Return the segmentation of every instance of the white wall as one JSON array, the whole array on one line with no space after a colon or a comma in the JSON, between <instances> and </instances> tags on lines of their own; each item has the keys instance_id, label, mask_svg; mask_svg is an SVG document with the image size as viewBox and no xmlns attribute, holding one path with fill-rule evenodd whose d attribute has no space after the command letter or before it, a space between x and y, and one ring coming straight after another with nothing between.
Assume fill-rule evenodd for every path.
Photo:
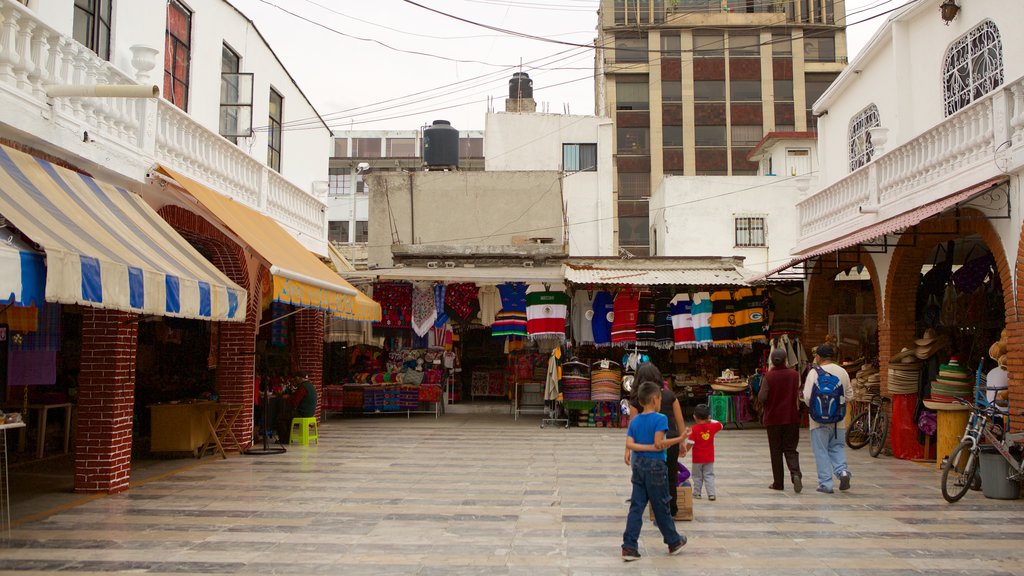
<instances>
[{"instance_id":1,"label":"white wall","mask_svg":"<svg viewBox=\"0 0 1024 576\"><path fill-rule=\"evenodd\" d=\"M363 194L361 195L353 195L329 197L325 199L328 209L328 221L363 221L368 220L368 195Z\"/></svg>"},{"instance_id":2,"label":"white wall","mask_svg":"<svg viewBox=\"0 0 1024 576\"><path fill-rule=\"evenodd\" d=\"M1019 0L987 0L983 2L962 2L959 16L947 26L940 18L936 6L924 1L901 13L898 19L883 26L868 45L816 105L816 113L828 112L818 120L822 172L821 187L825 187L849 175L848 131L850 120L872 102L878 107L882 126L890 129L885 148L890 151L944 120L942 68L947 48L956 40L986 19L992 20L999 29L1003 48L1004 81L1010 81L1024 76L1024 35L1019 32L1020 23L1024 21L1024 3Z\"/></svg>"},{"instance_id":3,"label":"white wall","mask_svg":"<svg viewBox=\"0 0 1024 576\"><path fill-rule=\"evenodd\" d=\"M650 199L650 221L656 237L657 256L745 256L744 267L759 272L765 272L788 261L797 237L797 214L793 208L799 195L793 178L760 176L704 177L666 176ZM765 217L767 247L747 248L735 246L735 218L740 216Z\"/></svg>"}]
</instances>

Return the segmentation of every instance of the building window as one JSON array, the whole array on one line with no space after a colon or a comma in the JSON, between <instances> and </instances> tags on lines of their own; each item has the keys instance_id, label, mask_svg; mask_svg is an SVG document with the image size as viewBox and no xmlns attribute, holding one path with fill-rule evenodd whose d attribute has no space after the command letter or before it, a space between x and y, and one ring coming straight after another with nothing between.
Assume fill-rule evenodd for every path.
<instances>
[{"instance_id":1,"label":"building window","mask_svg":"<svg viewBox=\"0 0 1024 576\"><path fill-rule=\"evenodd\" d=\"M702 32L693 32L693 56L696 58L719 58L724 57L724 35L720 32Z\"/></svg>"},{"instance_id":2,"label":"building window","mask_svg":"<svg viewBox=\"0 0 1024 576\"><path fill-rule=\"evenodd\" d=\"M192 12L177 0L168 0L167 9L167 24L165 48L165 60L164 97L183 110L188 111L189 81L191 53L191 34Z\"/></svg>"},{"instance_id":3,"label":"building window","mask_svg":"<svg viewBox=\"0 0 1024 576\"><path fill-rule=\"evenodd\" d=\"M805 61L810 62L836 62L836 48L834 36L822 36L818 33L804 35L803 39L804 47Z\"/></svg>"},{"instance_id":4,"label":"building window","mask_svg":"<svg viewBox=\"0 0 1024 576\"><path fill-rule=\"evenodd\" d=\"M351 194L351 176L347 169L335 169L329 169L329 196L345 196Z\"/></svg>"},{"instance_id":5,"label":"building window","mask_svg":"<svg viewBox=\"0 0 1024 576\"><path fill-rule=\"evenodd\" d=\"M614 0L615 23L619 25L625 25L648 24L650 19L650 0Z\"/></svg>"},{"instance_id":6,"label":"building window","mask_svg":"<svg viewBox=\"0 0 1024 576\"><path fill-rule=\"evenodd\" d=\"M620 200L641 200L649 198L650 194L650 175L646 173L620 173L618 194Z\"/></svg>"},{"instance_id":7,"label":"building window","mask_svg":"<svg viewBox=\"0 0 1024 576\"><path fill-rule=\"evenodd\" d=\"M240 56L225 44L222 48L222 62L219 133L230 141L236 144L239 137L247 137L251 136L253 77L252 73L240 73Z\"/></svg>"},{"instance_id":8,"label":"building window","mask_svg":"<svg viewBox=\"0 0 1024 576\"><path fill-rule=\"evenodd\" d=\"M368 242L368 221L356 221L355 234L355 242L360 243L364 243Z\"/></svg>"},{"instance_id":9,"label":"building window","mask_svg":"<svg viewBox=\"0 0 1024 576\"><path fill-rule=\"evenodd\" d=\"M773 33L771 43L773 56L792 56L792 39L790 33Z\"/></svg>"},{"instance_id":10,"label":"building window","mask_svg":"<svg viewBox=\"0 0 1024 576\"><path fill-rule=\"evenodd\" d=\"M464 137L459 140L460 153L459 158L483 158L483 138L477 137Z\"/></svg>"},{"instance_id":11,"label":"building window","mask_svg":"<svg viewBox=\"0 0 1024 576\"><path fill-rule=\"evenodd\" d=\"M110 60L110 40L112 5L112 0L75 0L74 7L73 38L105 60ZM27 0L23 4L28 5Z\"/></svg>"},{"instance_id":12,"label":"building window","mask_svg":"<svg viewBox=\"0 0 1024 576\"><path fill-rule=\"evenodd\" d=\"M662 102L682 102L682 82L677 80L675 81L662 81Z\"/></svg>"},{"instance_id":13,"label":"building window","mask_svg":"<svg viewBox=\"0 0 1024 576\"><path fill-rule=\"evenodd\" d=\"M695 146L709 146L722 147L726 146L726 127L723 122L723 125L701 126L695 126Z\"/></svg>"},{"instance_id":14,"label":"building window","mask_svg":"<svg viewBox=\"0 0 1024 576\"><path fill-rule=\"evenodd\" d=\"M730 100L734 102L743 101L761 101L762 97L760 80L730 80Z\"/></svg>"},{"instance_id":15,"label":"building window","mask_svg":"<svg viewBox=\"0 0 1024 576\"><path fill-rule=\"evenodd\" d=\"M683 133L682 126L664 125L663 128L663 147L683 147Z\"/></svg>"},{"instance_id":16,"label":"building window","mask_svg":"<svg viewBox=\"0 0 1024 576\"><path fill-rule=\"evenodd\" d=\"M732 147L738 147L747 148L755 146L762 140L762 126L742 126L734 125L731 127L732 141Z\"/></svg>"},{"instance_id":17,"label":"building window","mask_svg":"<svg viewBox=\"0 0 1024 576\"><path fill-rule=\"evenodd\" d=\"M412 158L417 156L416 142L416 138L387 138L386 142L387 150L387 157L398 158Z\"/></svg>"},{"instance_id":18,"label":"building window","mask_svg":"<svg viewBox=\"0 0 1024 576\"><path fill-rule=\"evenodd\" d=\"M694 100L701 102L725 102L726 84L724 80L694 80Z\"/></svg>"},{"instance_id":19,"label":"building window","mask_svg":"<svg viewBox=\"0 0 1024 576\"><path fill-rule=\"evenodd\" d=\"M283 105L283 96L271 87L270 91L268 127L268 148L267 165L271 168L279 172L281 171L282 133Z\"/></svg>"},{"instance_id":20,"label":"building window","mask_svg":"<svg viewBox=\"0 0 1024 576\"><path fill-rule=\"evenodd\" d=\"M681 51L681 40L679 34L663 32L661 36L661 58L678 58Z\"/></svg>"},{"instance_id":21,"label":"building window","mask_svg":"<svg viewBox=\"0 0 1024 576\"><path fill-rule=\"evenodd\" d=\"M331 243L349 243L349 221L328 221L328 238Z\"/></svg>"},{"instance_id":22,"label":"building window","mask_svg":"<svg viewBox=\"0 0 1024 576\"><path fill-rule=\"evenodd\" d=\"M990 92L1004 82L1002 45L999 30L991 20L986 20L958 39L947 49L944 62L943 72L945 115L949 116Z\"/></svg>"},{"instance_id":23,"label":"building window","mask_svg":"<svg viewBox=\"0 0 1024 576\"><path fill-rule=\"evenodd\" d=\"M647 45L648 41L646 36L631 38L627 37L623 38L618 36L615 40L615 62L620 63L648 62L648 49Z\"/></svg>"},{"instance_id":24,"label":"building window","mask_svg":"<svg viewBox=\"0 0 1024 576\"><path fill-rule=\"evenodd\" d=\"M381 157L381 138L353 138L352 140L352 150L351 157L358 158L377 158Z\"/></svg>"},{"instance_id":25,"label":"building window","mask_svg":"<svg viewBox=\"0 0 1024 576\"><path fill-rule=\"evenodd\" d=\"M872 104L854 116L849 125L849 160L851 172L867 164L873 156L873 147L869 129L880 125L880 115L876 105Z\"/></svg>"},{"instance_id":26,"label":"building window","mask_svg":"<svg viewBox=\"0 0 1024 576\"><path fill-rule=\"evenodd\" d=\"M618 79L616 87L617 91L617 101L616 106L617 110L649 110L650 106L649 88L649 84L647 76L630 76Z\"/></svg>"},{"instance_id":27,"label":"building window","mask_svg":"<svg viewBox=\"0 0 1024 576\"><path fill-rule=\"evenodd\" d=\"M645 127L633 128L619 127L617 136L618 145L617 150L619 154L628 155L645 155L650 153L650 129Z\"/></svg>"},{"instance_id":28,"label":"building window","mask_svg":"<svg viewBox=\"0 0 1024 576\"><path fill-rule=\"evenodd\" d=\"M766 246L765 237L765 218L761 217L735 217L735 247L762 247Z\"/></svg>"},{"instance_id":29,"label":"building window","mask_svg":"<svg viewBox=\"0 0 1024 576\"><path fill-rule=\"evenodd\" d=\"M729 50L730 56L758 56L760 52L760 40L758 34L750 34L730 33L729 38Z\"/></svg>"},{"instance_id":30,"label":"building window","mask_svg":"<svg viewBox=\"0 0 1024 576\"><path fill-rule=\"evenodd\" d=\"M589 171L597 171L597 145L592 143L583 143L581 144L563 144L563 168L566 172Z\"/></svg>"},{"instance_id":31,"label":"building window","mask_svg":"<svg viewBox=\"0 0 1024 576\"><path fill-rule=\"evenodd\" d=\"M334 157L338 157L341 158L349 156L348 149L348 138L335 138L334 143Z\"/></svg>"}]
</instances>

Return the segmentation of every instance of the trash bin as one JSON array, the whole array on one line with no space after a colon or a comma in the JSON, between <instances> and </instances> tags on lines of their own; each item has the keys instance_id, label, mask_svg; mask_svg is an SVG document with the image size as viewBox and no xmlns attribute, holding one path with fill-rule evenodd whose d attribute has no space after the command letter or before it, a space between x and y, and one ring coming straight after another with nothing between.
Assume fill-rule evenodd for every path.
<instances>
[{"instance_id":1,"label":"trash bin","mask_svg":"<svg viewBox=\"0 0 1024 576\"><path fill-rule=\"evenodd\" d=\"M1009 500L1014 500L1020 498L1021 486L1020 481L1011 481L1007 479L1010 474L1010 466L1001 454L992 446L983 446L980 455L980 474L983 494L986 498ZM1019 448L1014 446L1010 454L1019 460L1021 456Z\"/></svg>"}]
</instances>

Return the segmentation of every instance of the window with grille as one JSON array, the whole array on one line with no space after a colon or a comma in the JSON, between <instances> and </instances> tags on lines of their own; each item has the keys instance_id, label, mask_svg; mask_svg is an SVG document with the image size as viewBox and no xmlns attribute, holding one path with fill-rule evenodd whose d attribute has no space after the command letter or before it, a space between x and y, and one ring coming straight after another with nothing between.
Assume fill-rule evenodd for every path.
<instances>
[{"instance_id":1,"label":"window with grille","mask_svg":"<svg viewBox=\"0 0 1024 576\"><path fill-rule=\"evenodd\" d=\"M618 177L618 195L620 200L641 200L650 197L650 175L646 173L620 173Z\"/></svg>"},{"instance_id":2,"label":"window with grille","mask_svg":"<svg viewBox=\"0 0 1024 576\"><path fill-rule=\"evenodd\" d=\"M192 12L177 0L169 0L167 4L167 25L165 43L165 55L164 98L168 100L183 110L188 111L189 82L191 53L191 34Z\"/></svg>"},{"instance_id":3,"label":"window with grille","mask_svg":"<svg viewBox=\"0 0 1024 576\"><path fill-rule=\"evenodd\" d=\"M349 243L349 221L328 221L328 238L331 243Z\"/></svg>"},{"instance_id":4,"label":"window with grille","mask_svg":"<svg viewBox=\"0 0 1024 576\"><path fill-rule=\"evenodd\" d=\"M849 163L851 172L867 164L873 156L873 146L871 141L870 128L880 126L880 115L876 105L871 104L852 118L849 129Z\"/></svg>"},{"instance_id":5,"label":"window with grille","mask_svg":"<svg viewBox=\"0 0 1024 576\"><path fill-rule=\"evenodd\" d=\"M751 217L745 216L735 218L735 247L762 247L766 246L765 237L765 217Z\"/></svg>"},{"instance_id":6,"label":"window with grille","mask_svg":"<svg viewBox=\"0 0 1024 576\"><path fill-rule=\"evenodd\" d=\"M991 20L986 20L955 41L946 51L943 70L945 116L949 116L993 90L1004 82L1002 43L999 30Z\"/></svg>"},{"instance_id":7,"label":"window with grille","mask_svg":"<svg viewBox=\"0 0 1024 576\"><path fill-rule=\"evenodd\" d=\"M356 221L355 234L355 242L360 243L364 243L368 242L368 221Z\"/></svg>"},{"instance_id":8,"label":"window with grille","mask_svg":"<svg viewBox=\"0 0 1024 576\"><path fill-rule=\"evenodd\" d=\"M351 176L347 169L330 169L329 176L329 196L345 196L352 193L351 182Z\"/></svg>"},{"instance_id":9,"label":"window with grille","mask_svg":"<svg viewBox=\"0 0 1024 576\"><path fill-rule=\"evenodd\" d=\"M588 171L597 171L597 145L584 143L567 143L563 145L563 168L565 172Z\"/></svg>"},{"instance_id":10,"label":"window with grille","mask_svg":"<svg viewBox=\"0 0 1024 576\"><path fill-rule=\"evenodd\" d=\"M283 96L271 87L270 91L268 127L268 150L267 165L280 173L281 167L282 139L283 107Z\"/></svg>"},{"instance_id":11,"label":"window with grille","mask_svg":"<svg viewBox=\"0 0 1024 576\"><path fill-rule=\"evenodd\" d=\"M617 150L620 155L645 155L650 154L650 129L646 127L640 127L636 128L628 127L619 127L617 130Z\"/></svg>"},{"instance_id":12,"label":"window with grille","mask_svg":"<svg viewBox=\"0 0 1024 576\"><path fill-rule=\"evenodd\" d=\"M73 38L94 52L105 60L110 60L110 43L112 0L75 0L73 22ZM28 5L27 0L23 4Z\"/></svg>"}]
</instances>

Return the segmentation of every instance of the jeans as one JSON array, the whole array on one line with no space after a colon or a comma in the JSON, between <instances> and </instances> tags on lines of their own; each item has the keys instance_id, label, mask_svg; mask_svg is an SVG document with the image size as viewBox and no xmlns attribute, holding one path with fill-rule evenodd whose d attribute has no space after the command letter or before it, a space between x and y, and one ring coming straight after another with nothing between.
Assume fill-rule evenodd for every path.
<instances>
[{"instance_id":1,"label":"jeans","mask_svg":"<svg viewBox=\"0 0 1024 576\"><path fill-rule=\"evenodd\" d=\"M665 462L659 459L639 457L634 453L631 460L632 478L632 493L626 527L623 537L623 548L638 550L638 540L641 530L644 511L650 499L656 523L662 534L664 543L671 547L683 541L677 531L669 510L669 495L667 481L667 471Z\"/></svg>"},{"instance_id":2,"label":"jeans","mask_svg":"<svg viewBox=\"0 0 1024 576\"><path fill-rule=\"evenodd\" d=\"M666 449L666 460L667 478L670 500L670 512L674 517L678 511L678 505L677 500L678 496L677 489L678 467L679 457L679 445L674 445Z\"/></svg>"},{"instance_id":3,"label":"jeans","mask_svg":"<svg viewBox=\"0 0 1024 576\"><path fill-rule=\"evenodd\" d=\"M810 431L812 446L815 457L819 486L829 489L833 489L833 476L840 476L849 473L845 452L845 428L828 425L824 425Z\"/></svg>"},{"instance_id":4,"label":"jeans","mask_svg":"<svg viewBox=\"0 0 1024 576\"><path fill-rule=\"evenodd\" d=\"M799 455L797 448L799 441L799 424L787 424L783 425L772 425L766 426L773 477L773 486L782 489L784 484L783 458L793 478L801 475L799 464Z\"/></svg>"},{"instance_id":5,"label":"jeans","mask_svg":"<svg viewBox=\"0 0 1024 576\"><path fill-rule=\"evenodd\" d=\"M715 486L714 463L693 464L691 472L691 482L693 485L694 497L700 497L702 486L706 488L707 496L716 496Z\"/></svg>"}]
</instances>

